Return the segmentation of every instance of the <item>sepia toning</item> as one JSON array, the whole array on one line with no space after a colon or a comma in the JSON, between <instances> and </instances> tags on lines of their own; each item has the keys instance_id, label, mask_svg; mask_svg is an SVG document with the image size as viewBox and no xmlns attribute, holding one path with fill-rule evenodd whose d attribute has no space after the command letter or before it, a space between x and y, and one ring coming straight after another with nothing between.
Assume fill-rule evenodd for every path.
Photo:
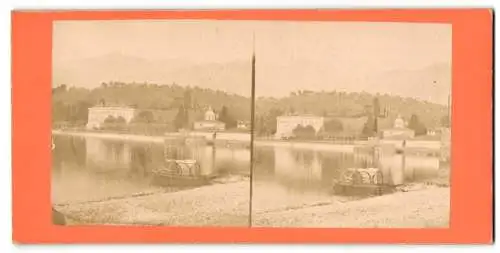
<instances>
[{"instance_id":1,"label":"sepia toning","mask_svg":"<svg viewBox=\"0 0 500 253\"><path fill-rule=\"evenodd\" d=\"M278 227L415 228L448 227L450 207L451 83L451 26L443 24L332 22L166 20L160 21L59 21L54 23L52 103L52 203L53 223L59 225L112 225Z\"/></svg>"}]
</instances>

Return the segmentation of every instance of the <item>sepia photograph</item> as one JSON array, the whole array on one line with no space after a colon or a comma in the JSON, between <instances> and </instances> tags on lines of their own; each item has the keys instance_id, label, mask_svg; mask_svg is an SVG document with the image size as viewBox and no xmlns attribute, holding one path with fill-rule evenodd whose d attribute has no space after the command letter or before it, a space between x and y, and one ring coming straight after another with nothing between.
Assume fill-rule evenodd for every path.
<instances>
[{"instance_id":1,"label":"sepia photograph","mask_svg":"<svg viewBox=\"0 0 500 253\"><path fill-rule=\"evenodd\" d=\"M53 223L63 225L103 224L108 225L152 225L201 227L206 226L250 226L251 123L252 59L252 34L231 22L158 20L123 20L119 21L57 21L53 23L52 122L52 188Z\"/></svg>"},{"instance_id":2,"label":"sepia photograph","mask_svg":"<svg viewBox=\"0 0 500 253\"><path fill-rule=\"evenodd\" d=\"M52 123L52 191L53 223L62 225L85 224L188 226L399 228L448 228L450 216L451 78L451 25L426 23L274 21L160 20L130 21L58 21L53 24Z\"/></svg>"},{"instance_id":3,"label":"sepia photograph","mask_svg":"<svg viewBox=\"0 0 500 253\"><path fill-rule=\"evenodd\" d=\"M450 206L450 164L451 80L451 25L422 23L345 22L264 22L255 24L255 116L252 168L252 227L392 228L449 228Z\"/></svg>"}]
</instances>

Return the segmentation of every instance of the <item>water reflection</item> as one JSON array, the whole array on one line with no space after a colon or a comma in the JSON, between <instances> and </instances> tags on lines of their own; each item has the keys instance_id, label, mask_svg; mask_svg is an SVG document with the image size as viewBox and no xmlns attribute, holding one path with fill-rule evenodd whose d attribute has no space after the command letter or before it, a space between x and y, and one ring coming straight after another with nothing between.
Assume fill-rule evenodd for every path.
<instances>
[{"instance_id":1,"label":"water reflection","mask_svg":"<svg viewBox=\"0 0 500 253\"><path fill-rule=\"evenodd\" d=\"M92 137L76 137L55 135L54 140L52 179L53 202L60 202L98 199L161 189L152 184L152 170L165 164L166 154L170 154L176 159L197 159L200 165L199 175L237 174L249 174L250 166L250 150L246 149L214 147L209 146L187 147L178 149L174 152L166 152L166 145L161 143L145 142L130 142Z\"/></svg>"},{"instance_id":2,"label":"water reflection","mask_svg":"<svg viewBox=\"0 0 500 253\"><path fill-rule=\"evenodd\" d=\"M261 184L271 184L278 185L288 191L299 193L314 192L331 193L332 181L340 178L341 170L354 167L361 168L377 167L376 160L371 152L339 152L335 151L302 149L280 146L272 147L257 146L255 148L254 173L253 178ZM404 174L405 182L409 182L422 181L437 176L440 164L439 157L432 157L395 154L380 160L384 166L391 171L393 178L398 171ZM405 169L401 169L404 163Z\"/></svg>"}]
</instances>

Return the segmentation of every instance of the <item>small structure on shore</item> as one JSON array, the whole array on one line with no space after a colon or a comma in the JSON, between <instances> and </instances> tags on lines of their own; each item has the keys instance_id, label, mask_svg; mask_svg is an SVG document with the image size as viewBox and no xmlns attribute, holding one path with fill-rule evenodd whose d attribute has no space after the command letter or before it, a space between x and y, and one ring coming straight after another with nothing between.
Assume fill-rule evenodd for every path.
<instances>
[{"instance_id":1,"label":"small structure on shore","mask_svg":"<svg viewBox=\"0 0 500 253\"><path fill-rule=\"evenodd\" d=\"M250 129L251 127L251 123L247 121L241 121L241 120L237 122L237 129L246 130Z\"/></svg>"},{"instance_id":2,"label":"small structure on shore","mask_svg":"<svg viewBox=\"0 0 500 253\"><path fill-rule=\"evenodd\" d=\"M399 114L398 116L394 122L393 128L386 129L382 131L382 135L384 139L395 139L393 138L400 139L409 139L414 138L415 134L414 130L407 128L406 123Z\"/></svg>"},{"instance_id":3,"label":"small structure on shore","mask_svg":"<svg viewBox=\"0 0 500 253\"><path fill-rule=\"evenodd\" d=\"M225 123L218 121L218 119L217 114L213 111L211 107L209 107L205 113L204 118L204 119L199 121L195 121L193 125L194 130L198 130L198 131L202 130L209 131L224 131L225 129Z\"/></svg>"}]
</instances>

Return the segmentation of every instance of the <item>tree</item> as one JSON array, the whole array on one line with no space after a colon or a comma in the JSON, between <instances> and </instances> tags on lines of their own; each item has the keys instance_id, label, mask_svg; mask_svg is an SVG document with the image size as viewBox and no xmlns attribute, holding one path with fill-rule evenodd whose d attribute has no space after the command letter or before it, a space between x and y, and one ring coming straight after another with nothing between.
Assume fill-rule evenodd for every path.
<instances>
[{"instance_id":1,"label":"tree","mask_svg":"<svg viewBox=\"0 0 500 253\"><path fill-rule=\"evenodd\" d=\"M116 118L114 116L110 115L109 115L105 118L104 123L107 124L112 124L116 122Z\"/></svg>"},{"instance_id":2,"label":"tree","mask_svg":"<svg viewBox=\"0 0 500 253\"><path fill-rule=\"evenodd\" d=\"M296 137L300 136L302 133L304 128L303 126L299 124L299 125L296 126L292 131L293 135Z\"/></svg>"},{"instance_id":3,"label":"tree","mask_svg":"<svg viewBox=\"0 0 500 253\"><path fill-rule=\"evenodd\" d=\"M375 122L374 117L370 114L369 113L367 120L364 125L362 131L362 135L370 137L375 135L376 134L375 127Z\"/></svg>"},{"instance_id":4,"label":"tree","mask_svg":"<svg viewBox=\"0 0 500 253\"><path fill-rule=\"evenodd\" d=\"M326 121L324 125L324 131L327 133L337 133L343 131L343 126L342 122L338 119L333 119Z\"/></svg>"},{"instance_id":5,"label":"tree","mask_svg":"<svg viewBox=\"0 0 500 253\"><path fill-rule=\"evenodd\" d=\"M225 123L227 129L232 128L233 128L237 126L237 122L230 114L227 107L225 106L223 106L221 110L221 112L219 116L219 121Z\"/></svg>"},{"instance_id":6,"label":"tree","mask_svg":"<svg viewBox=\"0 0 500 253\"><path fill-rule=\"evenodd\" d=\"M66 92L67 90L67 85L66 84L62 84L59 86L59 90L62 92Z\"/></svg>"},{"instance_id":7,"label":"tree","mask_svg":"<svg viewBox=\"0 0 500 253\"><path fill-rule=\"evenodd\" d=\"M67 92L68 88L67 90L67 86L66 84L62 84L57 87L55 88L52 88L52 94L57 93L63 93Z\"/></svg>"},{"instance_id":8,"label":"tree","mask_svg":"<svg viewBox=\"0 0 500 253\"><path fill-rule=\"evenodd\" d=\"M275 134L277 129L277 117L283 115L283 111L280 109L276 108L272 108L266 115L264 119L264 123L263 123L266 135L267 134Z\"/></svg>"},{"instance_id":9,"label":"tree","mask_svg":"<svg viewBox=\"0 0 500 253\"><path fill-rule=\"evenodd\" d=\"M374 122L373 124L374 128L374 132L377 133L378 131L378 117L380 117L380 103L378 97L375 97L373 100L373 108Z\"/></svg>"},{"instance_id":10,"label":"tree","mask_svg":"<svg viewBox=\"0 0 500 253\"><path fill-rule=\"evenodd\" d=\"M415 134L415 136L421 135L425 135L427 132L427 130L424 124L421 122L416 114L412 114L412 115L408 124L408 128L414 130Z\"/></svg>"},{"instance_id":11,"label":"tree","mask_svg":"<svg viewBox=\"0 0 500 253\"><path fill-rule=\"evenodd\" d=\"M264 117L261 115L257 115L255 118L255 131L256 135L260 136L265 135L267 134L265 130L265 124Z\"/></svg>"},{"instance_id":12,"label":"tree","mask_svg":"<svg viewBox=\"0 0 500 253\"><path fill-rule=\"evenodd\" d=\"M137 123L153 123L154 121L154 116L152 112L150 111L141 111L133 118L132 122Z\"/></svg>"},{"instance_id":13,"label":"tree","mask_svg":"<svg viewBox=\"0 0 500 253\"><path fill-rule=\"evenodd\" d=\"M125 129L127 125L127 121L122 117L121 116L117 117L112 117L114 116L110 115L104 120L102 128L104 129L111 130L123 130Z\"/></svg>"},{"instance_id":14,"label":"tree","mask_svg":"<svg viewBox=\"0 0 500 253\"><path fill-rule=\"evenodd\" d=\"M67 119L68 109L66 105L60 101L56 101L58 102L53 103L52 110L52 118L53 122L58 122L67 121Z\"/></svg>"},{"instance_id":15,"label":"tree","mask_svg":"<svg viewBox=\"0 0 500 253\"><path fill-rule=\"evenodd\" d=\"M292 132L295 137L299 139L312 139L316 136L316 132L314 128L310 125L303 127L303 126L299 124L294 128Z\"/></svg>"},{"instance_id":16,"label":"tree","mask_svg":"<svg viewBox=\"0 0 500 253\"><path fill-rule=\"evenodd\" d=\"M81 100L74 103L63 105L66 107L65 110L63 120L81 125L86 123L88 119L88 108L92 106L91 105L90 103L83 100ZM60 115L55 115L61 112L60 109L62 108L58 108L58 110L53 112L55 113L54 117L60 117ZM55 106L61 106L61 104L56 102Z\"/></svg>"},{"instance_id":17,"label":"tree","mask_svg":"<svg viewBox=\"0 0 500 253\"><path fill-rule=\"evenodd\" d=\"M125 119L126 118L124 118L121 116L120 116L116 118L115 123L118 124L125 124L127 123Z\"/></svg>"},{"instance_id":18,"label":"tree","mask_svg":"<svg viewBox=\"0 0 500 253\"><path fill-rule=\"evenodd\" d=\"M184 108L188 110L191 109L192 109L192 98L191 91L188 87L184 93Z\"/></svg>"},{"instance_id":19,"label":"tree","mask_svg":"<svg viewBox=\"0 0 500 253\"><path fill-rule=\"evenodd\" d=\"M380 103L378 97L375 97L373 100L373 112L375 117L379 117L380 115Z\"/></svg>"},{"instance_id":20,"label":"tree","mask_svg":"<svg viewBox=\"0 0 500 253\"><path fill-rule=\"evenodd\" d=\"M446 128L449 127L450 127L450 123L449 116L447 115L443 116L442 116L440 120L440 124L441 126Z\"/></svg>"},{"instance_id":21,"label":"tree","mask_svg":"<svg viewBox=\"0 0 500 253\"><path fill-rule=\"evenodd\" d=\"M117 118L111 115L108 115L103 122L102 128L104 129L111 130L116 129L117 123Z\"/></svg>"},{"instance_id":22,"label":"tree","mask_svg":"<svg viewBox=\"0 0 500 253\"><path fill-rule=\"evenodd\" d=\"M187 122L185 108L182 106L180 106L178 110L177 114L174 120L174 125L176 129L177 130L186 127Z\"/></svg>"},{"instance_id":23,"label":"tree","mask_svg":"<svg viewBox=\"0 0 500 253\"><path fill-rule=\"evenodd\" d=\"M184 107L184 128L189 128L189 125L191 121L190 120L190 115L189 110L190 112L189 108Z\"/></svg>"}]
</instances>

